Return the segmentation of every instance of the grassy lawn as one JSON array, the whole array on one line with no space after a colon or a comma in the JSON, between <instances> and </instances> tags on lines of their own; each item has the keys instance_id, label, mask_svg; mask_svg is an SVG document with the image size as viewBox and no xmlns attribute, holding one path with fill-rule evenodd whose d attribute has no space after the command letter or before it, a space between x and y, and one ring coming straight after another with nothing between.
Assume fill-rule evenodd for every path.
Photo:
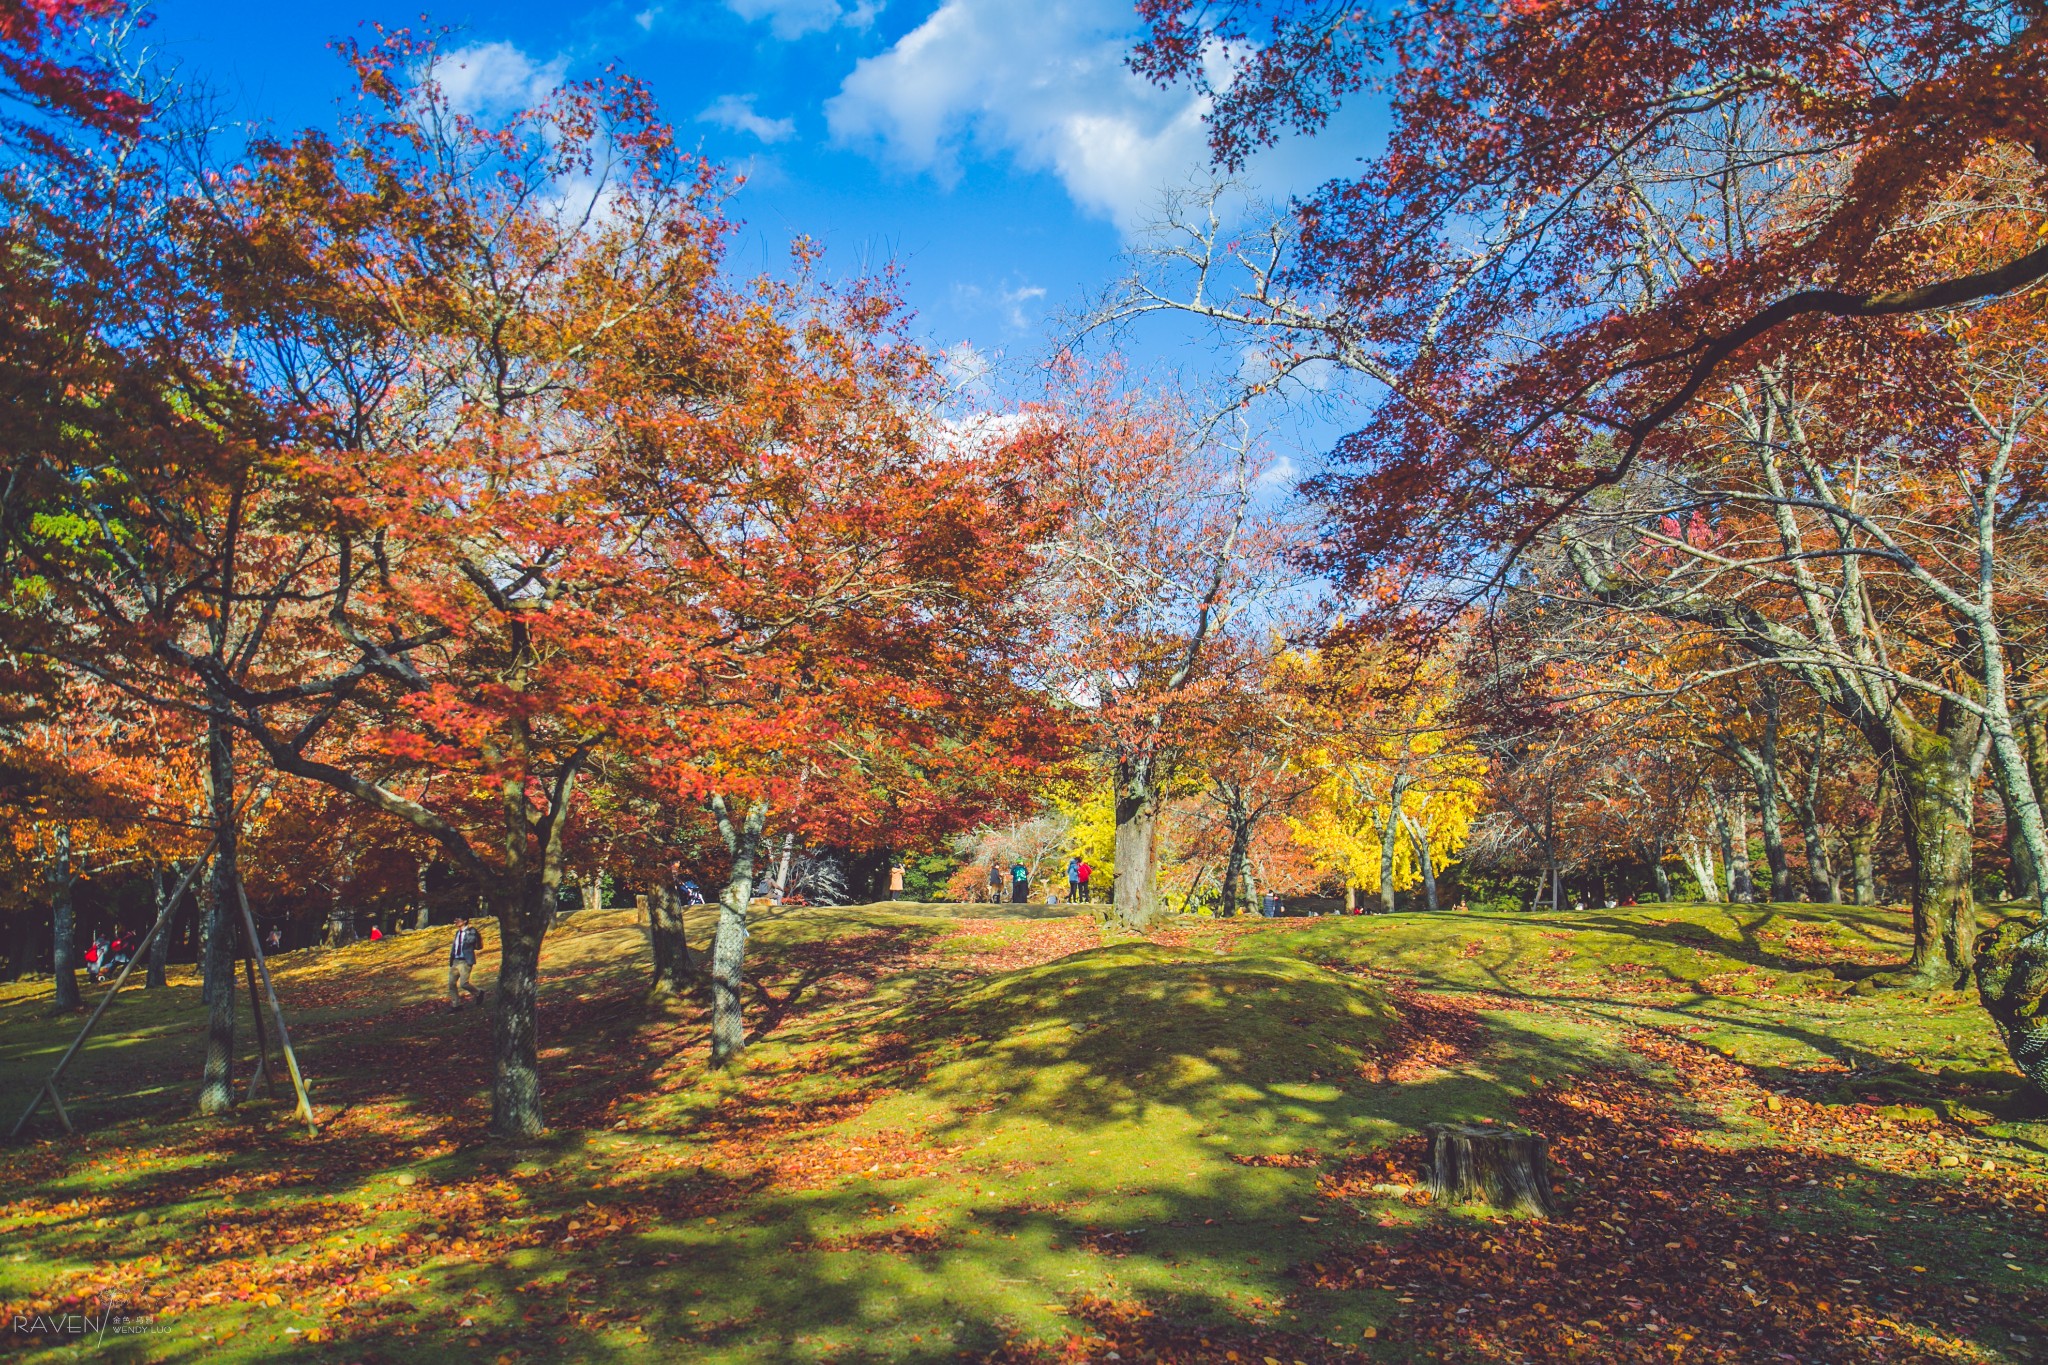
<instances>
[{"instance_id":1,"label":"grassy lawn","mask_svg":"<svg viewBox=\"0 0 2048 1365\"><path fill-rule=\"evenodd\" d=\"M1035 908L889 906L768 913L751 940L755 1044L734 1073L709 1075L702 1008L647 1002L645 940L631 912L583 912L549 937L541 1009L551 1139L521 1147L485 1142L488 1011L446 1012L439 999L447 930L280 959L276 978L322 1119L317 1138L290 1123L288 1101L256 1101L229 1124L186 1118L203 1021L189 970L163 991L126 993L64 1090L81 1138L65 1140L47 1116L0 1160L0 1304L9 1318L117 1303L154 1316L153 1331L60 1348L105 1359L510 1360L1269 1360L2016 1361L2048 1358L2048 1127L1973 1001L1867 992L1859 978L1904 956L1904 916L1852 907L1649 906L1522 918L1415 914L1301 921L1174 921L1148 940L1107 938L1094 921ZM1434 1207L1419 1188L1420 1125L1433 1120L1523 1122L1550 1138L1563 1212L1546 1222ZM46 982L0 988L0 1120L10 1124L78 1022L50 1017Z\"/></svg>"}]
</instances>

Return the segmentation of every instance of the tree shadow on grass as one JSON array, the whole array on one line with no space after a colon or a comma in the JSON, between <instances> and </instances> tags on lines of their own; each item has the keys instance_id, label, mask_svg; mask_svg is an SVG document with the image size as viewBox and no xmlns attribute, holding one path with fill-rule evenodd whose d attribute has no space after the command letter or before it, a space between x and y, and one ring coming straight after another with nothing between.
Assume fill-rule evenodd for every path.
<instances>
[{"instance_id":1,"label":"tree shadow on grass","mask_svg":"<svg viewBox=\"0 0 2048 1365\"><path fill-rule=\"evenodd\" d=\"M1322 1057L1266 1055L1267 1070L1220 1067L1214 1080L1151 1085L1157 1063L1082 1035L1080 1069L1047 1092L1007 1091L997 1110L929 1137L963 1144L894 1179L850 1178L842 1166L804 1180L733 1181L716 1172L656 1172L613 1183L594 1200L574 1181L528 1201L548 1200L542 1235L511 1255L447 1268L434 1304L370 1303L341 1317L340 1342L355 1356L420 1360L450 1343L592 1360L692 1357L769 1361L860 1360L1053 1359L1060 1349L1179 1360L1350 1359L1383 1347L1428 1358L1653 1360L1687 1332L1702 1359L1895 1360L2024 1331L2047 1304L2038 1290L1996 1283L2005 1272L1989 1245L1956 1249L1957 1218L2039 1242L1997 1192L1809 1152L1729 1147L1642 1074L1609 1066L1521 1101L1521 1116L1552 1137L1567 1179L1566 1209L1551 1223L1478 1221L1376 1196L1357 1176L1379 1160L1367 1150L1333 1151L1299 1164L1207 1167L1199 1178L1145 1180L1132 1139L1174 1123L1205 1129L1239 1106L1214 1094L1266 1085L1264 1104L1305 1109L1292 1138L1348 1131L1366 1142L1386 1130L1363 1121L1372 1111L1437 1109L1459 1089L1440 1075L1401 1085L1348 1080L1327 1100L1278 1086ZM1225 984L1259 983L1284 1013L1333 984L1254 962L1236 976L1180 975L1170 957L1105 950L1025 978L1009 1013L993 1005L966 1016L993 1029L932 1070L933 1083L971 1099L970 1071L1008 1082L1052 1063L1034 1026L1048 1009L1083 1023L1128 968L1128 998L1150 1007L1184 1002L1201 985L1219 998L1188 1007L1215 1011ZM1001 1156L977 1157L970 1143L996 1117L1057 1127L1056 1150L1129 1143L1118 1227L1104 1225L1102 1191L1037 1196ZM1549 1049L1554 1039L1501 1026L1473 1060L1503 1065ZM1687 1096L1751 1083L1746 1069L1687 1053ZM1939 1191L1944 1225L1900 1228ZM1243 1269L1254 1258L1282 1276L1251 1293ZM623 1220L591 1244L569 1227L578 1208L590 1227ZM1939 1246L1949 1278L1917 1279L1911 1261L1932 1266ZM952 1035L936 1025L912 1053L943 1046ZM1213 1062L1199 1030L1184 1047Z\"/></svg>"},{"instance_id":2,"label":"tree shadow on grass","mask_svg":"<svg viewBox=\"0 0 2048 1365\"><path fill-rule=\"evenodd\" d=\"M1066 1259L1130 1254L1089 1250L1133 1230L1099 1225L1102 1195L997 1201L946 1235L975 1254L949 1251L950 1279L862 1234L874 1209L952 1188L954 1166L892 1180L866 1175L874 1137L824 1131L909 1084L931 1082L928 1097L956 1108L1006 1104L1016 1117L1129 1154L1158 1121L1219 1130L1220 1151L1383 1138L1401 1121L1374 1112L1403 1088L1341 1078L1393 1025L1393 1011L1369 988L1294 961L1237 962L1128 945L1022 973L952 1020L953 1033L911 993L893 1035L866 1030L858 1054L832 1059L823 1095L781 1073L753 1079L672 1137L673 1165L597 1180L566 1174L634 1087L633 1057L620 1058L580 1112L573 1070L551 1087L556 1114L586 1126L527 1150L526 1170L487 1147L459 1145L424 1159L402 1121L423 1110L417 1098L373 1123L366 1104L315 1141L258 1131L186 1126L149 1167L106 1174L82 1205L67 1212L71 1248L132 1259L149 1247L184 1265L183 1280L196 1291L245 1273L258 1243L353 1294L365 1275L394 1277L451 1233L460 1242L519 1219L485 1259L451 1271L433 1297L514 1294L549 1266L613 1266L625 1237L653 1255L687 1258L689 1273L649 1266L647 1282L719 1283L724 1323L692 1323L683 1309L657 1314L670 1341L749 1340L748 1358L801 1358L803 1337L861 1322L916 1323L953 1300L976 1349L994 1349L1006 1324L1067 1296ZM1289 1208L1307 1194L1300 1172L1210 1163L1207 1189L1161 1179L1133 1203L1153 1227L1181 1226L1187 1246L1216 1241L1218 1255L1259 1254L1275 1269L1302 1234ZM361 1308L344 1295L343 1339L399 1359L459 1331L452 1323L417 1337L430 1315ZM1173 1038L1194 1069L1168 1075L1152 1051L1117 1050L1096 1023L1136 1006L1160 1024L1163 1011L1205 1015ZM432 1083L415 1055L374 1034L361 1041L390 1074L361 1080L367 1096ZM580 1018L543 1010L600 1067L614 1054L602 997ZM328 1251L317 1240L367 1222L371 1242L409 1248L386 1258ZM915 1136L916 1145L965 1144L987 1115L960 1114ZM1418 1104L1462 1116L1488 1104L1469 1078ZM168 1214L181 1233L91 1226L134 1213ZM1173 1291L1228 1325L1238 1308L1198 1287ZM1042 1032L1054 995L1081 1034L1058 1044ZM804 981L819 973L801 952L762 955ZM915 1358L926 1343L895 1335L870 1358ZM601 1250L584 1247L571 1223L610 1228ZM460 1210L451 1223L432 1202L444 1188ZM988 1053L964 1070L953 1043ZM392 1166L419 1173L417 1186L394 1186ZM576 1354L602 1357L604 1342L578 1339ZM1054 1087L1020 1095L1022 1082L1056 1076ZM495 1341L536 1343L510 1323ZM639 1302L640 1290L614 1284L607 1296ZM1238 1018L1245 1002L1270 1035ZM996 1187L1006 1174L991 1167L976 1176ZM775 1229L758 1247L751 1228ZM1142 1048L1165 1046L1155 1028Z\"/></svg>"},{"instance_id":3,"label":"tree shadow on grass","mask_svg":"<svg viewBox=\"0 0 2048 1365\"><path fill-rule=\"evenodd\" d=\"M1787 1333L1816 1347L1800 1360L1875 1360L1843 1326L1789 1311L1777 1286L1686 1261L1645 1262L1646 1252L1728 1247L1737 1267L1782 1265L1750 1252L1825 1216L1896 1237L1890 1209L1918 1209L1939 1178L1832 1165L1807 1178L1856 1186L1846 1212L1787 1188L1779 1159L1683 1150L1670 1166L1651 1164L1687 1119L1604 1050L1579 1040L1571 1064L1599 1074L1528 1099L1524 1073L1558 1068L1560 1039L1539 1015L1506 1019L1492 1001L1483 1034L1401 1004L1381 985L1291 960L1116 945L1004 976L940 1000L930 989L959 975L942 967L901 971L928 937L861 946L887 968L837 961L804 935L756 954L794 1029L832 1011L838 1021L804 1036L830 1045L700 1092L716 1102L675 1115L662 1095L678 1048L698 1046L694 1019L645 1037L638 962L621 976L570 977L582 994L544 1008L544 1045L575 1048L550 1064L550 1109L567 1127L546 1144L500 1149L438 1121L426 1154L402 1121L459 1112L419 1101L424 1056L371 1029L357 1040L365 1104L316 1143L263 1132L224 1150L193 1127L176 1171L106 1169L97 1186L120 1212L176 1197L210 1206L171 1246L149 1231L98 1234L109 1262L169 1251L188 1282L227 1285L267 1246L263 1284L317 1286L318 1314L247 1308L189 1310L200 1326L233 1312L254 1329L244 1354L262 1359L286 1326L328 1323L334 1359L490 1358L811 1360L985 1358L1028 1359L1069 1330L1129 1358L1343 1360L1368 1326L1400 1352L1487 1343L1444 1334L1475 1317L1572 1325L1586 1359L1649 1359L1668 1334L1635 1332L1651 1311L1684 1323L1692 1277L1710 1276L1699 1340L1734 1329L1740 1347ZM1518 1099L1585 1170L1612 1172L1610 1186L1575 1189L1563 1220L1540 1227L1447 1220L1351 1180L1378 1147L1425 1119L1505 1116ZM1976 1329L1959 1294L1943 1293L1894 1312L1952 1340ZM1556 1289L1531 1299L1543 1258L1576 1269L1576 1254L1603 1259L1581 1282L1585 1312ZM1427 1278L1399 1248L1416 1218L1446 1241ZM1534 1359L1563 1358L1531 1328L1498 1341ZM2038 1301L1975 1295L1997 1313L2037 1313ZM367 1221L368 1241L337 1249L330 1230ZM2009 1212L2001 1203L1962 1203L1956 1212L1985 1221ZM1685 1189L1685 1222L1650 1192ZM218 1354L180 1338L169 1355ZM225 1181L240 1192L233 1210L217 1205ZM1829 1272L1854 1276L1860 1261L1834 1259Z\"/></svg>"}]
</instances>

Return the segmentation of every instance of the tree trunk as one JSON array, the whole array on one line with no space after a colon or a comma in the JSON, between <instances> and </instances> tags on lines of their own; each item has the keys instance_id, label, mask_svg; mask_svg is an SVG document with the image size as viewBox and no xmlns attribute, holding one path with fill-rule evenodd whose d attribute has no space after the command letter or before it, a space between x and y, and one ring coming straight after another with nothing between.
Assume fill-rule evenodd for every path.
<instances>
[{"instance_id":1,"label":"tree trunk","mask_svg":"<svg viewBox=\"0 0 2048 1365\"><path fill-rule=\"evenodd\" d=\"M431 862L422 857L417 865L416 876L417 908L414 927L418 930L424 930L430 927L431 905L428 893L428 874Z\"/></svg>"},{"instance_id":2,"label":"tree trunk","mask_svg":"<svg viewBox=\"0 0 2048 1365\"><path fill-rule=\"evenodd\" d=\"M1554 1211L1545 1140L1540 1135L1508 1129L1447 1123L1432 1123L1425 1126L1431 1148L1428 1183L1434 1197L1444 1203L1484 1203L1501 1210L1547 1217Z\"/></svg>"},{"instance_id":3,"label":"tree trunk","mask_svg":"<svg viewBox=\"0 0 2048 1365\"><path fill-rule=\"evenodd\" d=\"M887 899L889 855L886 849L870 849L851 853L847 860L849 898L853 904L873 904ZM1032 870L1034 880L1037 870L1035 865Z\"/></svg>"},{"instance_id":4,"label":"tree trunk","mask_svg":"<svg viewBox=\"0 0 2048 1365\"><path fill-rule=\"evenodd\" d=\"M1747 822L1747 802L1738 795L1731 803L1730 820L1736 856L1729 868L1731 901L1752 902L1758 898L1750 859Z\"/></svg>"},{"instance_id":5,"label":"tree trunk","mask_svg":"<svg viewBox=\"0 0 2048 1365\"><path fill-rule=\"evenodd\" d=\"M2036 704L2023 702L2013 721L2019 728L2024 760L2035 793L2048 793L2048 718ZM2014 833L2014 862L2016 881L2024 877L2025 889L2015 891L2015 897L2036 902L2048 902L2048 867L2038 866L2030 844L2018 831L2017 813L2011 809L2010 797L2005 797L2006 784L2001 784L2001 794L2008 806L2008 826Z\"/></svg>"},{"instance_id":6,"label":"tree trunk","mask_svg":"<svg viewBox=\"0 0 2048 1365\"><path fill-rule=\"evenodd\" d=\"M32 971L38 959L39 937L39 916L26 908L17 912L13 918L13 937L11 942L8 980L17 980Z\"/></svg>"},{"instance_id":7,"label":"tree trunk","mask_svg":"<svg viewBox=\"0 0 2048 1365\"><path fill-rule=\"evenodd\" d=\"M353 915L346 907L346 886L352 875L353 861L347 841L344 837L338 849L336 861L331 873L330 904L324 927L323 940L326 947L339 947L354 943L357 938Z\"/></svg>"},{"instance_id":8,"label":"tree trunk","mask_svg":"<svg viewBox=\"0 0 2048 1365\"><path fill-rule=\"evenodd\" d=\"M1855 902L1861 906L1877 905L1875 847L1881 831L1891 789L1891 766L1880 761L1878 779L1871 801L1869 816L1853 824L1844 839L1850 852Z\"/></svg>"},{"instance_id":9,"label":"tree trunk","mask_svg":"<svg viewBox=\"0 0 2048 1365\"><path fill-rule=\"evenodd\" d=\"M208 722L208 799L215 837L215 850L205 907L205 933L202 948L203 997L208 1007L208 1033L196 1110L203 1115L225 1114L234 1106L233 1075L236 1021L235 971L238 918L235 913L238 875L238 838L232 732L218 719Z\"/></svg>"},{"instance_id":10,"label":"tree trunk","mask_svg":"<svg viewBox=\"0 0 2048 1365\"><path fill-rule=\"evenodd\" d=\"M167 986L167 969L170 945L178 913L173 908L169 917L151 943L144 988L162 988ZM160 918L164 916L169 894L177 888L180 876L174 867L167 869L153 866L156 914Z\"/></svg>"},{"instance_id":11,"label":"tree trunk","mask_svg":"<svg viewBox=\"0 0 2048 1365\"><path fill-rule=\"evenodd\" d=\"M1669 880L1663 869L1664 848L1660 836L1654 835L1648 838L1636 841L1636 852L1651 876L1653 892L1660 900L1667 902L1671 899L1669 888Z\"/></svg>"},{"instance_id":12,"label":"tree trunk","mask_svg":"<svg viewBox=\"0 0 2048 1365\"><path fill-rule=\"evenodd\" d=\"M1137 933L1148 929L1158 915L1156 844L1156 830L1159 800L1154 784L1153 760L1148 758L1118 762L1115 808L1114 879L1114 914L1123 927Z\"/></svg>"},{"instance_id":13,"label":"tree trunk","mask_svg":"<svg viewBox=\"0 0 2048 1365\"><path fill-rule=\"evenodd\" d=\"M779 860L774 882L775 894L778 901L786 900L789 893L789 878L791 870L796 832L793 825L783 836Z\"/></svg>"},{"instance_id":14,"label":"tree trunk","mask_svg":"<svg viewBox=\"0 0 2048 1365\"><path fill-rule=\"evenodd\" d=\"M2008 893L2012 899L2037 902L2043 898L2039 870L2035 867L2030 843L2016 831L2016 820L2008 805L2006 820L2006 845L2010 862Z\"/></svg>"},{"instance_id":15,"label":"tree trunk","mask_svg":"<svg viewBox=\"0 0 2048 1365\"><path fill-rule=\"evenodd\" d=\"M545 932L552 918L554 889L541 877L508 891L506 904L493 907L500 932L499 963L493 1013L493 1113L489 1131L500 1138L529 1139L545 1131L538 1060L537 1013L538 964Z\"/></svg>"},{"instance_id":16,"label":"tree trunk","mask_svg":"<svg viewBox=\"0 0 2048 1365\"><path fill-rule=\"evenodd\" d=\"M713 996L711 1063L715 1068L730 1065L744 1050L743 978L744 954L756 859L767 814L766 799L755 799L743 820L735 825L722 797L714 797L714 808L732 859L730 876L720 898L719 917L713 945L711 969Z\"/></svg>"},{"instance_id":17,"label":"tree trunk","mask_svg":"<svg viewBox=\"0 0 2048 1365\"><path fill-rule=\"evenodd\" d=\"M1221 912L1224 917L1233 917L1242 909L1240 892L1243 887L1251 833L1251 823L1243 817L1242 806L1232 806L1228 815L1231 839L1221 890Z\"/></svg>"},{"instance_id":18,"label":"tree trunk","mask_svg":"<svg viewBox=\"0 0 2048 1365\"><path fill-rule=\"evenodd\" d=\"M55 1008L61 1012L81 1008L82 1000L76 974L77 938L73 890L71 830L68 825L59 825L55 832L55 850L48 881L52 911Z\"/></svg>"},{"instance_id":19,"label":"tree trunk","mask_svg":"<svg viewBox=\"0 0 2048 1365\"><path fill-rule=\"evenodd\" d=\"M1797 809L1805 851L1806 890L1808 899L1817 903L1834 903L1840 900L1839 881L1826 845L1825 836L1813 804L1800 803Z\"/></svg>"},{"instance_id":20,"label":"tree trunk","mask_svg":"<svg viewBox=\"0 0 2048 1365\"><path fill-rule=\"evenodd\" d=\"M1722 899L1719 882L1719 872L1715 865L1712 846L1694 839L1692 835L1686 834L1679 854L1699 886L1701 900L1707 903L1719 903Z\"/></svg>"},{"instance_id":21,"label":"tree trunk","mask_svg":"<svg viewBox=\"0 0 2048 1365\"><path fill-rule=\"evenodd\" d=\"M1713 803L1717 831L1727 879L1726 890L1728 901L1736 903L1754 900L1755 890L1749 867L1746 802L1737 794L1721 790Z\"/></svg>"},{"instance_id":22,"label":"tree trunk","mask_svg":"<svg viewBox=\"0 0 2048 1365\"><path fill-rule=\"evenodd\" d=\"M1872 906L1878 904L1878 894L1876 884L1874 847L1875 835L1874 830L1869 838L1851 839L1852 871L1855 903L1864 906Z\"/></svg>"},{"instance_id":23,"label":"tree trunk","mask_svg":"<svg viewBox=\"0 0 2048 1365\"><path fill-rule=\"evenodd\" d=\"M1821 779L1827 760L1827 711L1818 714L1813 744L1810 752L1804 789L1795 795L1788 789L1787 795L1794 805L1805 846L1805 865L1808 899L1816 902L1838 903L1841 898L1839 870L1828 846L1828 836L1819 819Z\"/></svg>"},{"instance_id":24,"label":"tree trunk","mask_svg":"<svg viewBox=\"0 0 2048 1365\"><path fill-rule=\"evenodd\" d=\"M1433 913L1439 910L1439 902L1435 872L1428 845L1426 832L1418 822L1404 812L1403 819L1415 850L1419 868L1424 881L1427 909Z\"/></svg>"},{"instance_id":25,"label":"tree trunk","mask_svg":"<svg viewBox=\"0 0 2048 1365\"><path fill-rule=\"evenodd\" d=\"M1389 809L1380 832L1380 891L1383 913L1395 913L1397 906L1394 884L1394 867L1396 843L1401 826L1402 802L1406 783L1398 775L1391 784L1389 798Z\"/></svg>"},{"instance_id":26,"label":"tree trunk","mask_svg":"<svg viewBox=\"0 0 2048 1365\"><path fill-rule=\"evenodd\" d=\"M2039 928L2025 920L2006 920L1977 942L1974 970L1980 1001L1998 1026L2010 1057L2038 1091L2048 1093L2048 999L2048 945L2041 942Z\"/></svg>"},{"instance_id":27,"label":"tree trunk","mask_svg":"<svg viewBox=\"0 0 2048 1365\"><path fill-rule=\"evenodd\" d=\"M1760 688L1765 719L1761 736L1754 748L1730 732L1724 734L1720 745L1746 777L1756 793L1761 834L1771 878L1770 901L1783 902L1792 900L1792 876L1784 845L1781 816L1778 803L1780 784L1777 756L1777 735L1780 710L1776 685L1766 677ZM1747 880L1748 861L1746 831L1741 828L1747 813L1742 797L1724 792L1722 799L1736 808L1736 856L1729 859L1731 870L1739 863ZM1747 900L1753 896L1753 888L1738 895L1731 890L1731 900Z\"/></svg>"},{"instance_id":28,"label":"tree trunk","mask_svg":"<svg viewBox=\"0 0 2048 1365\"><path fill-rule=\"evenodd\" d=\"M1794 897L1793 879L1784 842L1781 816L1774 784L1768 791L1760 784L1757 791L1761 833L1771 877L1770 901L1775 902L1790 902Z\"/></svg>"},{"instance_id":29,"label":"tree trunk","mask_svg":"<svg viewBox=\"0 0 2048 1365\"><path fill-rule=\"evenodd\" d=\"M1898 984L1948 990L1968 980L1974 962L1975 916L1970 887L1974 785L1969 752L1952 737L1922 730L1911 749L1892 754L1913 874L1913 956Z\"/></svg>"},{"instance_id":30,"label":"tree trunk","mask_svg":"<svg viewBox=\"0 0 2048 1365\"><path fill-rule=\"evenodd\" d=\"M684 907L681 897L672 881L656 885L649 899L649 922L650 944L654 965L652 989L657 995L686 995L695 985L698 975L685 938Z\"/></svg>"},{"instance_id":31,"label":"tree trunk","mask_svg":"<svg viewBox=\"0 0 2048 1365\"><path fill-rule=\"evenodd\" d=\"M1775 679L1767 672L1763 675L1761 689L1766 718L1759 750L1760 768L1757 774L1756 788L1761 830L1771 879L1770 900L1775 903L1791 902L1794 893L1793 880L1784 844L1782 820L1779 803L1780 781L1778 757L1778 739L1781 716L1780 697Z\"/></svg>"}]
</instances>

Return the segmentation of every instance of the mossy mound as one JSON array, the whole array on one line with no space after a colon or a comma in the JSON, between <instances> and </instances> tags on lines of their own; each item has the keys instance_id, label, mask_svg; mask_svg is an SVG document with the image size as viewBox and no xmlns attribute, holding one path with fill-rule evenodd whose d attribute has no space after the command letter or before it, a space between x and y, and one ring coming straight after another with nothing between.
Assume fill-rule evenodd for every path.
<instances>
[{"instance_id":1,"label":"mossy mound","mask_svg":"<svg viewBox=\"0 0 2048 1365\"><path fill-rule=\"evenodd\" d=\"M1222 954L1129 942L1083 951L1042 965L992 977L912 1026L923 1036L955 1053L950 1065L932 1079L942 1087L994 1097L1000 1103L1060 1114L1064 1122L1138 1118L1149 1106L1167 1106L1200 1117L1279 1100L1317 1102L1333 1080L1354 1072L1396 1017L1394 1006L1370 984L1296 959Z\"/></svg>"}]
</instances>

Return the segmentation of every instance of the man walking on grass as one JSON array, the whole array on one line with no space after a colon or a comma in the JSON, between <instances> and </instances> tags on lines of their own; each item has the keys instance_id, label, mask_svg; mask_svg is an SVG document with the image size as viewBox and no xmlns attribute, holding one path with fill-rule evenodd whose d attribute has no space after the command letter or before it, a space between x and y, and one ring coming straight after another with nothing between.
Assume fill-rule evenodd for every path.
<instances>
[{"instance_id":1,"label":"man walking on grass","mask_svg":"<svg viewBox=\"0 0 2048 1365\"><path fill-rule=\"evenodd\" d=\"M480 932L465 917L458 920L455 936L451 945L448 976L448 1007L451 1012L460 1009L463 997L478 998L479 994L469 983L481 942Z\"/></svg>"}]
</instances>

